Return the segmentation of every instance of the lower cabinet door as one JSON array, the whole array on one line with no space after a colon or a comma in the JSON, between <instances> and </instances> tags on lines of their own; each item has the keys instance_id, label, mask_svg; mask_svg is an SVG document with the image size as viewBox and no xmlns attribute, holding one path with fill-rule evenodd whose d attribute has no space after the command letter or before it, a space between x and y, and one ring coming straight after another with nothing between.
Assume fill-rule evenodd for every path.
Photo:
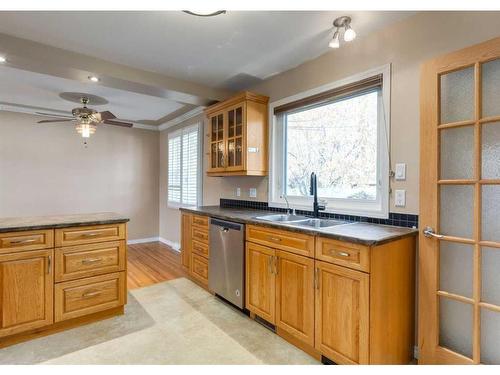
<instances>
[{"instance_id":1,"label":"lower cabinet door","mask_svg":"<svg viewBox=\"0 0 500 375\"><path fill-rule=\"evenodd\" d=\"M205 286L208 286L208 274L209 270L208 265L208 260L205 258L194 253L191 254L190 269L190 273L193 278Z\"/></svg>"},{"instance_id":2,"label":"lower cabinet door","mask_svg":"<svg viewBox=\"0 0 500 375\"><path fill-rule=\"evenodd\" d=\"M275 250L270 248L247 242L246 245L246 308L269 322L275 325L275 275L274 268Z\"/></svg>"},{"instance_id":3,"label":"lower cabinet door","mask_svg":"<svg viewBox=\"0 0 500 375\"><path fill-rule=\"evenodd\" d=\"M315 320L316 325L315 334L315 346L323 355L340 364L369 364L369 275L362 272L356 271L319 261L316 261L317 274Z\"/></svg>"},{"instance_id":4,"label":"lower cabinet door","mask_svg":"<svg viewBox=\"0 0 500 375\"><path fill-rule=\"evenodd\" d=\"M53 249L21 252L12 254L0 255L0 337L6 336L42 327L53 323L53 269L52 265Z\"/></svg>"},{"instance_id":5,"label":"lower cabinet door","mask_svg":"<svg viewBox=\"0 0 500 375\"><path fill-rule=\"evenodd\" d=\"M189 269L190 265L191 251L191 220L192 214L182 213L181 218L182 216L181 223L181 246L182 262L183 266Z\"/></svg>"},{"instance_id":6,"label":"lower cabinet door","mask_svg":"<svg viewBox=\"0 0 500 375\"><path fill-rule=\"evenodd\" d=\"M282 251L276 251L277 255L275 268L276 274L276 326L286 331L293 336L312 347L314 346L314 260L303 256L296 255Z\"/></svg>"},{"instance_id":7,"label":"lower cabinet door","mask_svg":"<svg viewBox=\"0 0 500 375\"><path fill-rule=\"evenodd\" d=\"M59 283L55 285L55 321L57 322L82 316L102 311L121 306L125 304L126 282L126 272L118 272L105 275L97 276L78 280Z\"/></svg>"}]
</instances>

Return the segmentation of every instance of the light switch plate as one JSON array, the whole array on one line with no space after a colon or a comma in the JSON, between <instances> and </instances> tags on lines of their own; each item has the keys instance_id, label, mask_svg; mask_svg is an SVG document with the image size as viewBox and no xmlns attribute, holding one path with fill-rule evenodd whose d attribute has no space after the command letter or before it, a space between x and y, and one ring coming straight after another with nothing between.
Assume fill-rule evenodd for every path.
<instances>
[{"instance_id":1,"label":"light switch plate","mask_svg":"<svg viewBox=\"0 0 500 375\"><path fill-rule=\"evenodd\" d=\"M241 189L242 188L238 187L236 189L236 196L239 197L241 196Z\"/></svg>"},{"instance_id":2,"label":"light switch plate","mask_svg":"<svg viewBox=\"0 0 500 375\"><path fill-rule=\"evenodd\" d=\"M257 196L257 189L255 188L250 188L249 191L249 197L252 198L256 198Z\"/></svg>"},{"instance_id":3,"label":"light switch plate","mask_svg":"<svg viewBox=\"0 0 500 375\"><path fill-rule=\"evenodd\" d=\"M406 180L406 164L404 163L396 163L395 168L395 179L398 180Z\"/></svg>"},{"instance_id":4,"label":"light switch plate","mask_svg":"<svg viewBox=\"0 0 500 375\"><path fill-rule=\"evenodd\" d=\"M395 206L398 207L405 207L406 203L406 191L404 190L395 189Z\"/></svg>"}]
</instances>

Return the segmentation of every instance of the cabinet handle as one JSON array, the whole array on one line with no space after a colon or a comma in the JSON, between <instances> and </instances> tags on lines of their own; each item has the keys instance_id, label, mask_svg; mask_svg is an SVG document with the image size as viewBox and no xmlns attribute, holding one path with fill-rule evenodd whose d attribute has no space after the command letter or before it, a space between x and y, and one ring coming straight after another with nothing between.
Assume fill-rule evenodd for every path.
<instances>
[{"instance_id":1,"label":"cabinet handle","mask_svg":"<svg viewBox=\"0 0 500 375\"><path fill-rule=\"evenodd\" d=\"M47 261L47 274L50 274L51 273L52 261L52 257L53 256L49 255Z\"/></svg>"},{"instance_id":2,"label":"cabinet handle","mask_svg":"<svg viewBox=\"0 0 500 375\"><path fill-rule=\"evenodd\" d=\"M90 264L102 261L102 258L93 258L91 259L86 259L82 260L82 264Z\"/></svg>"},{"instance_id":3,"label":"cabinet handle","mask_svg":"<svg viewBox=\"0 0 500 375\"><path fill-rule=\"evenodd\" d=\"M87 292L83 294L82 293L82 298L89 298L94 297L101 294L103 292L97 291L93 291L95 292Z\"/></svg>"},{"instance_id":4,"label":"cabinet handle","mask_svg":"<svg viewBox=\"0 0 500 375\"><path fill-rule=\"evenodd\" d=\"M37 240L35 239L22 239L18 240L13 240L9 242L12 244L22 244L34 242Z\"/></svg>"},{"instance_id":5,"label":"cabinet handle","mask_svg":"<svg viewBox=\"0 0 500 375\"><path fill-rule=\"evenodd\" d=\"M83 233L83 236L86 237L93 237L98 235L101 234L96 232L93 232L89 233Z\"/></svg>"},{"instance_id":6,"label":"cabinet handle","mask_svg":"<svg viewBox=\"0 0 500 375\"><path fill-rule=\"evenodd\" d=\"M281 238L270 236L268 236L268 239L272 241L279 242L281 241Z\"/></svg>"},{"instance_id":7,"label":"cabinet handle","mask_svg":"<svg viewBox=\"0 0 500 375\"><path fill-rule=\"evenodd\" d=\"M337 251L337 254L343 257L349 257L352 255L348 254L350 253L344 252L339 251L338 253Z\"/></svg>"}]
</instances>

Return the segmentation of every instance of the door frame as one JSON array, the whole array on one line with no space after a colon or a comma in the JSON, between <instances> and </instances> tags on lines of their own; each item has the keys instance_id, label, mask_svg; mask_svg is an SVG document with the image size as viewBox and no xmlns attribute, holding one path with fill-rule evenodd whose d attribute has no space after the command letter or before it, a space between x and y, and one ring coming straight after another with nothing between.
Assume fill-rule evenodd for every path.
<instances>
[{"instance_id":1,"label":"door frame","mask_svg":"<svg viewBox=\"0 0 500 375\"><path fill-rule=\"evenodd\" d=\"M500 37L473 46L438 57L427 62L422 66L421 73L420 102L420 217L419 252L418 343L420 364L480 364L480 308L488 306L480 301L481 295L481 247L487 244L480 240L481 224L480 220L481 200L481 186L494 180L481 180L481 126L486 123L500 121L500 116L488 118L481 118L481 64L500 57ZM449 236L439 239L425 237L422 232L425 227L432 227L439 233L439 186L452 183L457 184L467 184L474 187L473 240ZM461 243L468 243L474 245L473 262L473 298L471 299L439 290L439 242L446 239ZM459 127L460 126L474 126L474 178L465 180L439 180L440 163L439 159L440 137L440 130ZM473 305L473 355L471 359L439 345L439 295ZM439 78L441 74L453 72L468 67L474 67L474 119L469 121L461 121L448 124L440 124L440 98L439 94L440 84Z\"/></svg>"}]
</instances>

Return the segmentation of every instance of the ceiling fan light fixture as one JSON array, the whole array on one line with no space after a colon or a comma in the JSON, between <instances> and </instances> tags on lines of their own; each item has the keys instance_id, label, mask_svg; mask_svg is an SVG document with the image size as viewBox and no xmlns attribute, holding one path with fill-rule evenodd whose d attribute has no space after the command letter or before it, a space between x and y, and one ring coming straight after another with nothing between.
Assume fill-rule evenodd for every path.
<instances>
[{"instance_id":1,"label":"ceiling fan light fixture","mask_svg":"<svg viewBox=\"0 0 500 375\"><path fill-rule=\"evenodd\" d=\"M196 10L192 11L186 10L181 11L183 12L190 15L200 17L211 17L219 15L227 13L226 12L226 10Z\"/></svg>"},{"instance_id":2,"label":"ceiling fan light fixture","mask_svg":"<svg viewBox=\"0 0 500 375\"><path fill-rule=\"evenodd\" d=\"M88 138L93 134L96 132L96 125L88 121L82 121L78 123L77 122L76 129L77 133L81 135L83 139L84 138Z\"/></svg>"},{"instance_id":3,"label":"ceiling fan light fixture","mask_svg":"<svg viewBox=\"0 0 500 375\"><path fill-rule=\"evenodd\" d=\"M96 83L100 81L100 79L96 76L88 76L88 79L92 82Z\"/></svg>"}]
</instances>

